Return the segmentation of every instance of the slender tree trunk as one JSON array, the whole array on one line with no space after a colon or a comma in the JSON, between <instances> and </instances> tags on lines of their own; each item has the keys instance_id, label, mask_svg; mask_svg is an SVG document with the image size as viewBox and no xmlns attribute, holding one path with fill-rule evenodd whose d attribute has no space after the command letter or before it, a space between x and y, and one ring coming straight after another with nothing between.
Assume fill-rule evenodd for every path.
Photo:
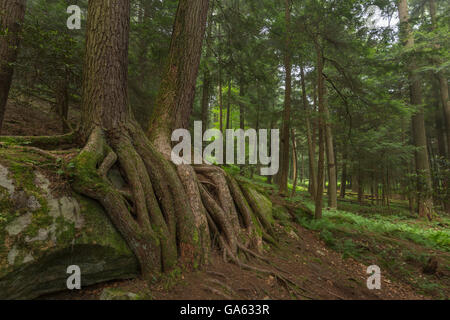
<instances>
[{"instance_id":1,"label":"slender tree trunk","mask_svg":"<svg viewBox=\"0 0 450 320\"><path fill-rule=\"evenodd\" d=\"M231 77L228 81L227 101L227 107L226 124L226 129L230 129L230 122L231 104Z\"/></svg>"},{"instance_id":2,"label":"slender tree trunk","mask_svg":"<svg viewBox=\"0 0 450 320\"><path fill-rule=\"evenodd\" d=\"M443 117L443 113L440 105L441 104L436 101L436 109L434 110L435 116L436 130L435 132L437 140L439 157L443 158L447 158L446 145L445 140L445 126Z\"/></svg>"},{"instance_id":3,"label":"slender tree trunk","mask_svg":"<svg viewBox=\"0 0 450 320\"><path fill-rule=\"evenodd\" d=\"M298 174L297 155L297 147L295 133L295 129L291 129L292 150L292 163L293 181L293 185L292 190L291 197L294 197L296 192Z\"/></svg>"},{"instance_id":4,"label":"slender tree trunk","mask_svg":"<svg viewBox=\"0 0 450 320\"><path fill-rule=\"evenodd\" d=\"M8 97L14 70L14 63L16 62L20 40L20 34L25 14L26 0L0 0L0 133L1 135L3 121Z\"/></svg>"},{"instance_id":5,"label":"slender tree trunk","mask_svg":"<svg viewBox=\"0 0 450 320\"><path fill-rule=\"evenodd\" d=\"M68 123L69 99L69 95L68 88L69 84L67 70L66 70L63 78L60 80L56 89L56 106L59 116L61 120L62 133L67 133L70 131L70 127Z\"/></svg>"},{"instance_id":6,"label":"slender tree trunk","mask_svg":"<svg viewBox=\"0 0 450 320\"><path fill-rule=\"evenodd\" d=\"M308 150L309 166L309 174L310 186L309 191L311 195L312 199L314 199L316 194L316 188L317 182L315 166L315 148L313 144L313 140L311 130L311 113L309 104L307 100L305 80L304 69L302 64L300 67L301 76L302 96L303 107L306 115L305 119L306 121L306 129Z\"/></svg>"},{"instance_id":7,"label":"slender tree trunk","mask_svg":"<svg viewBox=\"0 0 450 320\"><path fill-rule=\"evenodd\" d=\"M241 101L239 101L239 111L240 115L239 122L239 128L244 130L245 128L245 106L242 100L245 96L245 86L243 78L241 78L240 83L240 88L239 95L241 99Z\"/></svg>"},{"instance_id":8,"label":"slender tree trunk","mask_svg":"<svg viewBox=\"0 0 450 320\"><path fill-rule=\"evenodd\" d=\"M292 79L291 50L291 37L290 33L291 9L291 0L285 0L285 14L286 32L284 60L284 65L286 74L285 85L285 92L283 116L282 131L281 143L282 149L280 160L281 160L280 172L279 191L281 195L287 195L287 187L289 166L290 126L291 102L291 83Z\"/></svg>"},{"instance_id":9,"label":"slender tree trunk","mask_svg":"<svg viewBox=\"0 0 450 320\"><path fill-rule=\"evenodd\" d=\"M417 107L417 111L412 118L412 122L413 142L417 149L415 153L416 166L416 170L418 177L417 185L418 199L418 210L419 216L431 219L433 214L432 185L427 144L424 115L424 111L422 105L422 91L420 79L416 72L416 61L412 55L408 64L408 73L410 85L410 98L411 104ZM411 27L409 24L409 17L407 0L398 0L398 7L400 22L401 38L406 49L414 47L414 38Z\"/></svg>"},{"instance_id":10,"label":"slender tree trunk","mask_svg":"<svg viewBox=\"0 0 450 320\"><path fill-rule=\"evenodd\" d=\"M239 128L243 130L245 129L245 113L244 111L245 107L243 102L242 101L242 100L245 95L245 87L244 81L242 76L240 79L239 87L240 85L239 94L240 99L239 104ZM244 171L245 165L241 165L240 168L240 174L243 175L244 173Z\"/></svg>"},{"instance_id":11,"label":"slender tree trunk","mask_svg":"<svg viewBox=\"0 0 450 320\"><path fill-rule=\"evenodd\" d=\"M333 209L337 209L337 189L336 168L334 151L334 147L332 133L330 121L330 115L327 104L326 93L326 89L325 84L323 90L324 94L323 101L323 106L325 119L326 131L325 130L326 138L326 150L328 165L329 186L328 202L329 207Z\"/></svg>"},{"instance_id":12,"label":"slender tree trunk","mask_svg":"<svg viewBox=\"0 0 450 320\"><path fill-rule=\"evenodd\" d=\"M302 150L301 152L301 162L300 171L300 175L299 180L300 178L300 183L303 184L305 171L304 164L304 154Z\"/></svg>"},{"instance_id":13,"label":"slender tree trunk","mask_svg":"<svg viewBox=\"0 0 450 320\"><path fill-rule=\"evenodd\" d=\"M326 130L324 120L324 115L325 111L324 106L324 97L325 91L324 87L323 66L323 60L322 49L319 44L317 39L315 39L315 44L317 63L316 67L317 73L318 94L319 116L319 125L318 123L319 131L319 157L318 164L317 187L317 191L315 199L315 218L319 220L322 216L323 199L324 179L325 174L324 170L326 135Z\"/></svg>"},{"instance_id":14,"label":"slender tree trunk","mask_svg":"<svg viewBox=\"0 0 450 320\"><path fill-rule=\"evenodd\" d=\"M358 191L358 201L361 205L363 203L364 199L364 181L363 172L361 168L360 169L360 164L358 164L357 184L358 186L357 193Z\"/></svg>"},{"instance_id":15,"label":"slender tree trunk","mask_svg":"<svg viewBox=\"0 0 450 320\"><path fill-rule=\"evenodd\" d=\"M341 181L340 198L343 199L345 198L347 181L348 177L347 176L347 165L348 151L348 147L347 143L345 143L342 158L342 170Z\"/></svg>"}]
</instances>

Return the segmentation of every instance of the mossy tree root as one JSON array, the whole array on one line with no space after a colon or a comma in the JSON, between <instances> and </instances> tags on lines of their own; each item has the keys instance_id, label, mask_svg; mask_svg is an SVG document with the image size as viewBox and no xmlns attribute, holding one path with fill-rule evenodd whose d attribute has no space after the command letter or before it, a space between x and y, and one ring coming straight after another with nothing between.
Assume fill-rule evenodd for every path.
<instances>
[{"instance_id":1,"label":"mossy tree root","mask_svg":"<svg viewBox=\"0 0 450 320\"><path fill-rule=\"evenodd\" d=\"M137 124L131 121L112 131L106 132L98 126L93 129L84 146L67 167L74 190L97 201L102 205L112 221L140 262L142 275L147 278L172 269L178 263L184 267L191 268L207 263L214 239L219 239L219 245L226 257L234 257L232 261L238 258L241 253L249 257L261 258L262 240L267 232L265 226L267 222L261 221L261 214L251 207L251 202L235 179L219 167L211 166L192 166L184 165L176 166L166 159L154 147ZM57 143L65 144L75 142L75 135L65 135L50 139L49 137L15 138L6 142L10 147L29 148L42 152L44 156L57 159L57 155L33 146L56 147ZM118 169L125 183L121 188L110 181L108 173L113 168Z\"/></svg>"},{"instance_id":2,"label":"mossy tree root","mask_svg":"<svg viewBox=\"0 0 450 320\"><path fill-rule=\"evenodd\" d=\"M78 138L76 132L73 132L62 135L48 136L0 136L0 143L8 145L12 145L34 147L48 150L51 149L59 149L63 148L67 146L73 146L76 142Z\"/></svg>"},{"instance_id":3,"label":"mossy tree root","mask_svg":"<svg viewBox=\"0 0 450 320\"><path fill-rule=\"evenodd\" d=\"M98 128L94 130L90 136L86 145L73 161L73 185L75 190L98 201L103 206L113 222L139 260L143 276L155 275L161 272L171 270L179 260L186 266L194 265L198 256L197 242L194 236L195 232L193 223L188 223L192 218L192 213L180 204L185 201L180 190L181 183L174 181L177 176L175 169L156 153L149 145L143 146L145 139L136 139L139 129L134 125L128 125L106 138L104 132ZM107 173L117 160L127 186L121 190L117 189L108 179Z\"/></svg>"}]
</instances>

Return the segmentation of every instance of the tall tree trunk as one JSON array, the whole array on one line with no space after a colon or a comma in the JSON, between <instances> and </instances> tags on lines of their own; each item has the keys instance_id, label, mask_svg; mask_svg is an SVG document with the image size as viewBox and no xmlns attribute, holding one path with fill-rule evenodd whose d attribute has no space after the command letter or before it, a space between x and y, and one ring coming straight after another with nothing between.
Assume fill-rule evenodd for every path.
<instances>
[{"instance_id":1,"label":"tall tree trunk","mask_svg":"<svg viewBox=\"0 0 450 320\"><path fill-rule=\"evenodd\" d=\"M223 129L223 104L222 75L222 66L221 51L220 46L219 44L218 61L218 80L219 100L219 128L222 133L224 132ZM219 41L221 38L221 30L220 23L218 27Z\"/></svg>"},{"instance_id":2,"label":"tall tree trunk","mask_svg":"<svg viewBox=\"0 0 450 320\"><path fill-rule=\"evenodd\" d=\"M228 81L227 101L227 108L226 125L226 129L230 129L230 125L231 101L231 77Z\"/></svg>"},{"instance_id":3,"label":"tall tree trunk","mask_svg":"<svg viewBox=\"0 0 450 320\"><path fill-rule=\"evenodd\" d=\"M419 76L416 73L417 69L414 56L411 56L408 65L408 74L410 85L410 103L418 108L417 112L412 116L412 122L413 142L417 149L415 153L416 170L418 177L417 185L418 199L418 210L419 216L431 219L433 214L432 185L427 144L424 115L424 111L422 105L422 90ZM409 16L407 0L398 0L398 7L400 22L401 38L405 47L409 49L414 46L414 38L411 27L409 24Z\"/></svg>"},{"instance_id":4,"label":"tall tree trunk","mask_svg":"<svg viewBox=\"0 0 450 320\"><path fill-rule=\"evenodd\" d=\"M240 83L240 88L239 95L240 99L239 104L239 111L240 115L239 122L239 128L241 129L245 129L245 106L242 100L245 96L245 86L243 78L241 78Z\"/></svg>"},{"instance_id":5,"label":"tall tree trunk","mask_svg":"<svg viewBox=\"0 0 450 320\"><path fill-rule=\"evenodd\" d=\"M345 198L347 181L348 177L347 176L347 170L348 146L345 142L344 149L342 156L342 170L341 181L340 198L343 199Z\"/></svg>"},{"instance_id":6,"label":"tall tree trunk","mask_svg":"<svg viewBox=\"0 0 450 320\"><path fill-rule=\"evenodd\" d=\"M291 9L291 0L285 0L285 12L286 34L284 60L284 65L286 74L285 85L285 91L284 104L282 130L281 145L282 146L281 159L279 187L280 194L287 195L287 187L289 167L289 153L290 139L289 140L290 131L291 98L292 65L291 64L291 37L290 33Z\"/></svg>"},{"instance_id":7,"label":"tall tree trunk","mask_svg":"<svg viewBox=\"0 0 450 320\"><path fill-rule=\"evenodd\" d=\"M295 133L295 129L291 128L292 152L292 165L293 181L293 185L292 190L291 197L294 197L296 192L297 183L298 175L297 154L297 147Z\"/></svg>"},{"instance_id":8,"label":"tall tree trunk","mask_svg":"<svg viewBox=\"0 0 450 320\"><path fill-rule=\"evenodd\" d=\"M447 145L447 159L450 160L450 104L449 97L448 82L446 77L444 71L440 70L437 75L439 82L440 97L443 109L445 120L446 127ZM431 20L432 20L432 25L433 31L436 27L437 23L436 18L437 20L436 13L436 4L435 0L429 0ZM439 63L439 61L436 62Z\"/></svg>"},{"instance_id":9,"label":"tall tree trunk","mask_svg":"<svg viewBox=\"0 0 450 320\"><path fill-rule=\"evenodd\" d=\"M1 135L3 121L8 97L14 70L14 63L16 62L20 40L20 34L25 14L26 0L0 0L0 133Z\"/></svg>"},{"instance_id":10,"label":"tall tree trunk","mask_svg":"<svg viewBox=\"0 0 450 320\"><path fill-rule=\"evenodd\" d=\"M201 99L201 117L203 125L202 127L203 133L209 128L209 106L211 95L211 72L209 68L209 60L212 55L211 45L212 37L212 25L213 19L212 21L214 7L211 6L207 25L206 40L206 57L205 55L206 64L203 76L202 101Z\"/></svg>"},{"instance_id":11,"label":"tall tree trunk","mask_svg":"<svg viewBox=\"0 0 450 320\"><path fill-rule=\"evenodd\" d=\"M324 84L323 93L323 107L325 119L326 148L326 152L328 165L328 174L329 178L328 191L328 204L330 208L335 209L337 208L337 181L334 148L331 126L330 121L330 115L327 104L326 92L326 88Z\"/></svg>"},{"instance_id":12,"label":"tall tree trunk","mask_svg":"<svg viewBox=\"0 0 450 320\"><path fill-rule=\"evenodd\" d=\"M364 180L363 171L361 168L361 167L360 163L358 163L357 182L357 193L358 201L361 205L364 201Z\"/></svg>"},{"instance_id":13,"label":"tall tree trunk","mask_svg":"<svg viewBox=\"0 0 450 320\"><path fill-rule=\"evenodd\" d=\"M302 98L303 106L306 116L305 118L306 122L306 129L308 150L309 166L309 172L310 186L309 191L313 200L314 200L316 193L316 188L317 182L315 166L315 153L312 136L311 129L311 113L309 104L307 99L306 90L304 70L303 64L300 67L301 76Z\"/></svg>"},{"instance_id":14,"label":"tall tree trunk","mask_svg":"<svg viewBox=\"0 0 450 320\"><path fill-rule=\"evenodd\" d=\"M304 170L305 172L304 163L304 154L301 150L301 162L300 171L300 175L299 180L300 178L300 183L303 184L304 178Z\"/></svg>"},{"instance_id":15,"label":"tall tree trunk","mask_svg":"<svg viewBox=\"0 0 450 320\"><path fill-rule=\"evenodd\" d=\"M241 76L239 86L240 86L239 93L239 98L240 96L239 103L239 128L243 130L245 129L245 106L242 100L245 95L245 86L243 78L243 76ZM240 174L243 176L244 172L245 165L241 165L240 168Z\"/></svg>"},{"instance_id":16,"label":"tall tree trunk","mask_svg":"<svg viewBox=\"0 0 450 320\"><path fill-rule=\"evenodd\" d=\"M319 44L317 39L314 40L315 44L317 64L316 67L317 75L318 95L319 117L318 125L319 129L319 156L318 163L317 186L317 191L315 199L315 218L319 220L322 216L323 198L324 181L325 175L324 169L326 136L326 131L324 119L324 101L325 87L323 73L323 60L322 49Z\"/></svg>"},{"instance_id":17,"label":"tall tree trunk","mask_svg":"<svg viewBox=\"0 0 450 320\"><path fill-rule=\"evenodd\" d=\"M208 0L191 1L183 0L180 1L177 9L170 47L166 72L162 80L155 107L151 116L149 127L148 136L155 145L157 149L166 156L170 158L171 150L171 137L173 129L182 128L187 128L191 113L195 94L195 87L200 59L202 45L206 27L206 22L209 4Z\"/></svg>"},{"instance_id":18,"label":"tall tree trunk","mask_svg":"<svg viewBox=\"0 0 450 320\"><path fill-rule=\"evenodd\" d=\"M210 89L211 83L210 78L209 71L205 71L203 77L203 84L202 93L201 108L202 132L203 133L208 129L209 125L209 111Z\"/></svg>"},{"instance_id":19,"label":"tall tree trunk","mask_svg":"<svg viewBox=\"0 0 450 320\"><path fill-rule=\"evenodd\" d=\"M110 135L121 133L121 128L131 121L132 117L128 102L127 82L128 74L128 48L130 7L129 0L117 2L112 2L105 0L94 0L89 2L86 32L86 49L84 65L82 107L81 135L87 146L75 162L80 171L85 170L92 180L90 184L84 185L85 181L76 181L74 186L76 190L97 200L104 206L116 226L128 243L140 262L143 274L149 274L160 269L161 262L158 254L157 241L148 220L141 216L136 220L132 219L125 202L115 193L98 186L102 185L96 182L97 175L88 171L87 165L98 163L96 152L100 156L104 148L102 141L102 129ZM124 138L116 136L117 140Z\"/></svg>"},{"instance_id":20,"label":"tall tree trunk","mask_svg":"<svg viewBox=\"0 0 450 320\"><path fill-rule=\"evenodd\" d=\"M69 82L67 70L66 69L63 77L59 82L56 88L56 106L58 114L61 120L62 133L67 133L71 130L68 122L69 100L69 94L68 90Z\"/></svg>"}]
</instances>

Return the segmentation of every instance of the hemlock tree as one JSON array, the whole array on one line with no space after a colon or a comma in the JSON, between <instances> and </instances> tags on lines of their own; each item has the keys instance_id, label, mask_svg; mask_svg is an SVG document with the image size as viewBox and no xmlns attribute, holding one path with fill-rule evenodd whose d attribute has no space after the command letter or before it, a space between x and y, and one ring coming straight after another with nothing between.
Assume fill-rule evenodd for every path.
<instances>
[{"instance_id":1,"label":"hemlock tree","mask_svg":"<svg viewBox=\"0 0 450 320\"><path fill-rule=\"evenodd\" d=\"M288 183L289 167L290 160L289 156L290 150L290 128L291 106L292 76L291 47L291 36L290 32L291 16L291 0L285 0L285 47L284 58L285 80L285 89L284 104L282 124L281 139L280 169L279 186L279 192L283 195L287 195L288 188L287 183Z\"/></svg>"},{"instance_id":2,"label":"hemlock tree","mask_svg":"<svg viewBox=\"0 0 450 320\"><path fill-rule=\"evenodd\" d=\"M275 272L255 268L244 263L238 258L240 250L259 258L257 251L262 251L262 238L274 242L275 234L270 223L258 205L257 199L235 179L220 168L210 165L175 165L167 159L167 150L171 150L171 129L178 127L186 127L192 107L193 99L209 0L197 1L193 6L189 0L180 0L175 19L166 73L162 82L157 105L152 115L148 137L134 118L128 99L128 47L130 23L130 1L91 0L88 5L80 129L75 132L60 136L40 137L6 137L7 141L36 148L62 148L67 145L82 147L81 151L65 163L74 190L99 202L138 259L145 279L171 269L178 263L188 268L195 267L207 262L213 239L217 239L219 247L227 258L245 268L271 274ZM118 168L126 186L117 186L107 176L112 167ZM59 156L46 152L47 156L62 160ZM197 175L201 175L203 183L199 181Z\"/></svg>"},{"instance_id":3,"label":"hemlock tree","mask_svg":"<svg viewBox=\"0 0 450 320\"><path fill-rule=\"evenodd\" d=\"M419 216L431 218L433 214L432 184L427 145L427 140L425 126L424 112L422 104L422 89L419 76L417 73L417 68L414 53L409 53L407 65L410 95L410 103L418 109L412 117L412 128L413 142L416 148L415 155L415 159L417 178L417 194L418 210ZM398 0L398 7L400 22L400 34L403 44L406 49L412 50L414 46L414 36L409 21L408 5L407 0Z\"/></svg>"}]
</instances>

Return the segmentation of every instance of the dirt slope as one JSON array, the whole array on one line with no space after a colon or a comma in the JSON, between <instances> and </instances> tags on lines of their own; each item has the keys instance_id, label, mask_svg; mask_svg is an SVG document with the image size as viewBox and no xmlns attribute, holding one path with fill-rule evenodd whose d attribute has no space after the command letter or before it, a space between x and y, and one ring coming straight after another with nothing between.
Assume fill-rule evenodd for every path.
<instances>
[{"instance_id":1,"label":"dirt slope","mask_svg":"<svg viewBox=\"0 0 450 320\"><path fill-rule=\"evenodd\" d=\"M261 268L269 269L275 266L284 271L288 278L297 284L300 294L296 295L290 292L272 276L262 275L255 272L243 270L238 266L230 263L224 263L221 256L215 255L210 264L204 270L167 276L164 280L149 286L139 279L127 281L109 283L86 288L76 292L66 292L46 297L46 299L99 299L104 288L118 288L146 296L153 299L184 299L188 300L205 299L351 299L426 299L417 294L407 285L390 280L389 274L382 274L382 290L369 290L366 285L367 277L367 266L350 259L344 259L337 253L328 249L315 233L299 226L296 231L297 237L292 234L288 236L281 228L277 228L281 241L280 248L268 251L265 255L269 260L271 265L253 260L250 264L256 265Z\"/></svg>"}]
</instances>

